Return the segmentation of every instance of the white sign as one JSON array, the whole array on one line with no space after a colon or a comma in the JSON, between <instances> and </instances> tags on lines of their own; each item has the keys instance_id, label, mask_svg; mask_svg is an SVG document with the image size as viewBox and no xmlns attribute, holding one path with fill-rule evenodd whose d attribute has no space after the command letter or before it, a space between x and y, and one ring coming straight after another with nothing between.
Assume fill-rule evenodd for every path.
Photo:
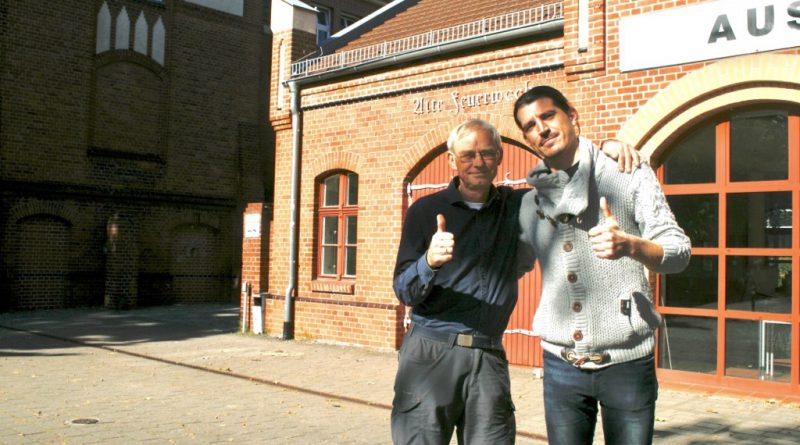
<instances>
[{"instance_id":1,"label":"white sign","mask_svg":"<svg viewBox=\"0 0 800 445\"><path fill-rule=\"evenodd\" d=\"M261 214L246 214L244 218L244 234L245 238L256 238L261 236Z\"/></svg>"},{"instance_id":2,"label":"white sign","mask_svg":"<svg viewBox=\"0 0 800 445\"><path fill-rule=\"evenodd\" d=\"M718 0L689 6L620 18L620 68L623 72L720 58L800 46L800 0Z\"/></svg>"}]
</instances>

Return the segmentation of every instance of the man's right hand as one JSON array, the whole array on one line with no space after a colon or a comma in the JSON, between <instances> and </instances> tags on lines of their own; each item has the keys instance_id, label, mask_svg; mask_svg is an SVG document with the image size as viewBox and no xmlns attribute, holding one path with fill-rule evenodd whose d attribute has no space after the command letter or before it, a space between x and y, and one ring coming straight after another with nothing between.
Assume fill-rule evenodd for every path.
<instances>
[{"instance_id":1,"label":"man's right hand","mask_svg":"<svg viewBox=\"0 0 800 445\"><path fill-rule=\"evenodd\" d=\"M444 264L452 260L453 256L454 242L454 238L453 234L446 231L445 224L446 223L444 215L438 213L437 218L437 231L433 236L428 250L426 254L426 258L428 265L432 268L439 268Z\"/></svg>"}]
</instances>

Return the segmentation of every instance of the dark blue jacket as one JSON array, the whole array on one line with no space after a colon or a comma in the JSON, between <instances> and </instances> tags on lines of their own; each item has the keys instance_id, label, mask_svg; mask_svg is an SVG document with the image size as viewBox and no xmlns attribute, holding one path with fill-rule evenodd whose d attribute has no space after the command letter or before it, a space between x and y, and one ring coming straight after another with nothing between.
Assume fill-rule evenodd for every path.
<instances>
[{"instance_id":1,"label":"dark blue jacket","mask_svg":"<svg viewBox=\"0 0 800 445\"><path fill-rule=\"evenodd\" d=\"M470 209L464 202L458 189L459 177L454 177L447 189L422 198L412 204L406 214L394 275L394 291L403 304L412 306L412 322L450 333L477 333L490 336L502 336L517 300L517 246L519 234L519 205L525 190L514 190L508 187L493 187L486 205L480 210ZM446 218L446 230L454 235L455 246L452 260L435 272L428 266L425 256L432 237L437 230L436 217L440 212Z\"/></svg>"}]
</instances>

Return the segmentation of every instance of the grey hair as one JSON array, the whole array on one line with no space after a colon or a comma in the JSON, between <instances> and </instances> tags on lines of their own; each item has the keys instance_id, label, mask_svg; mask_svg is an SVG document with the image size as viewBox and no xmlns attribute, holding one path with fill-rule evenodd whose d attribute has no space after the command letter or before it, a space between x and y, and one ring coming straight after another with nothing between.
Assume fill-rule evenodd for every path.
<instances>
[{"instance_id":1,"label":"grey hair","mask_svg":"<svg viewBox=\"0 0 800 445\"><path fill-rule=\"evenodd\" d=\"M481 129L487 132L490 136L496 149L499 151L501 150L501 138L499 133L495 126L483 120L477 119L471 119L460 124L452 129L446 143L449 152L454 153L454 144L463 137L466 132Z\"/></svg>"}]
</instances>

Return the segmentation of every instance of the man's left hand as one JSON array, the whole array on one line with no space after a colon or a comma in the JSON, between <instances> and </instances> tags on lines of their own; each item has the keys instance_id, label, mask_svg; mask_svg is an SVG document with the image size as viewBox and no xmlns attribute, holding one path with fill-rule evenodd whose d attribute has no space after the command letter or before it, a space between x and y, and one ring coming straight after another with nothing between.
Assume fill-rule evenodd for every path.
<instances>
[{"instance_id":1,"label":"man's left hand","mask_svg":"<svg viewBox=\"0 0 800 445\"><path fill-rule=\"evenodd\" d=\"M619 171L629 173L636 169L642 161L642 159L638 151L634 149L634 147L622 141L614 139L608 139L601 143L600 147L603 153L618 162Z\"/></svg>"}]
</instances>

